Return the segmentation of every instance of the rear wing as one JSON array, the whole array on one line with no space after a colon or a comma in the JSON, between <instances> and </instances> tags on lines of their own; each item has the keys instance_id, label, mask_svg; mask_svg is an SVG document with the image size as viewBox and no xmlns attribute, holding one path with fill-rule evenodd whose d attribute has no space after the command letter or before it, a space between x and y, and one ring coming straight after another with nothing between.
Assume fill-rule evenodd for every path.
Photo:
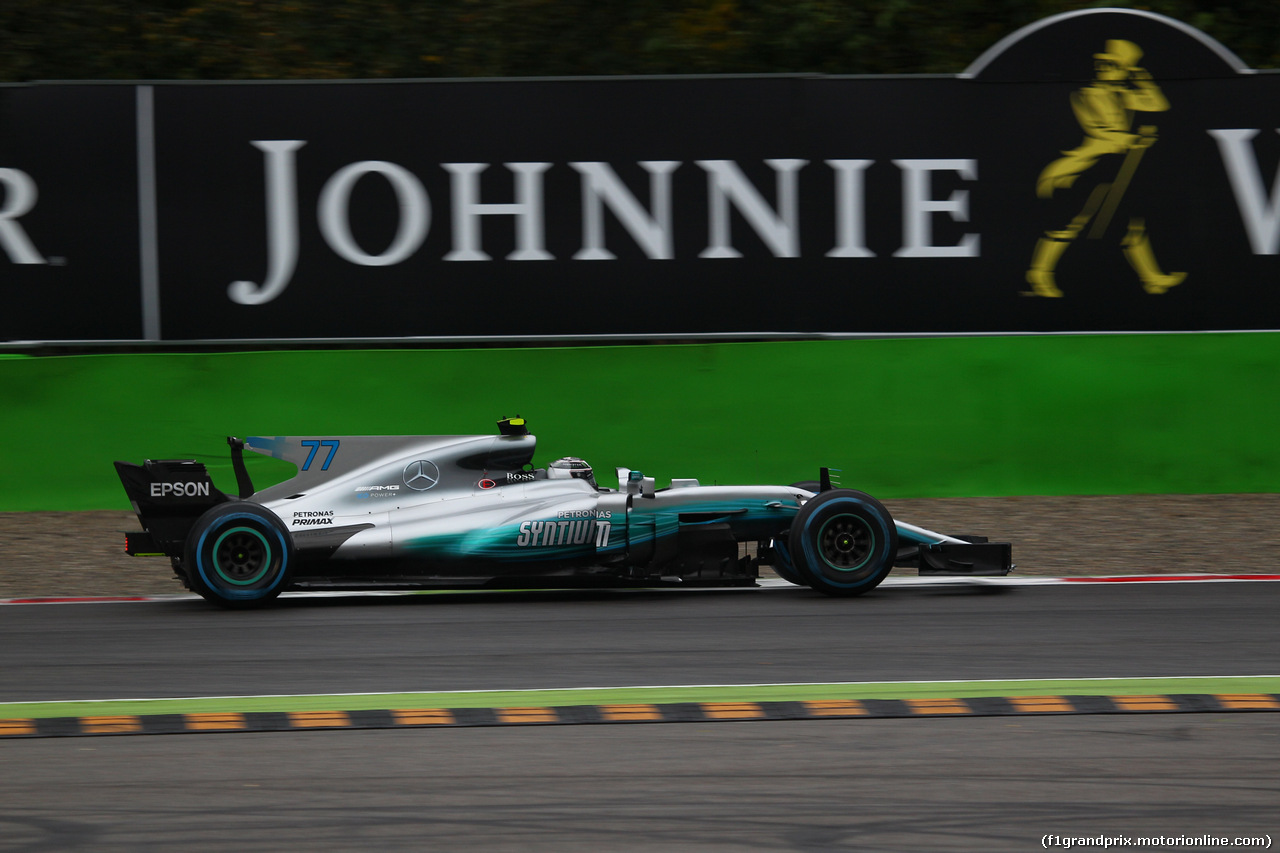
<instances>
[{"instance_id":1,"label":"rear wing","mask_svg":"<svg viewBox=\"0 0 1280 853\"><path fill-rule=\"evenodd\" d=\"M142 466L117 460L114 464L135 513L144 531L144 535L132 534L125 548L129 554L161 553L174 557L182 556L185 540L188 532L197 519L212 507L232 499L214 486L204 465L194 460L148 460Z\"/></svg>"}]
</instances>

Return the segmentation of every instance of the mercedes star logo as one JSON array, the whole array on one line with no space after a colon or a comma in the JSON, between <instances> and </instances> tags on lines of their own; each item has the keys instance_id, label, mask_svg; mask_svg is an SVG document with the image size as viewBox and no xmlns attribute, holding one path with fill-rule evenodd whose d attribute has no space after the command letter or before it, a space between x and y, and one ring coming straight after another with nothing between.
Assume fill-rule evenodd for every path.
<instances>
[{"instance_id":1,"label":"mercedes star logo","mask_svg":"<svg viewBox=\"0 0 1280 853\"><path fill-rule=\"evenodd\" d=\"M426 460L419 460L409 464L403 471L403 481L408 488L419 491L424 491L433 487L439 482L440 476L439 469L433 462Z\"/></svg>"}]
</instances>

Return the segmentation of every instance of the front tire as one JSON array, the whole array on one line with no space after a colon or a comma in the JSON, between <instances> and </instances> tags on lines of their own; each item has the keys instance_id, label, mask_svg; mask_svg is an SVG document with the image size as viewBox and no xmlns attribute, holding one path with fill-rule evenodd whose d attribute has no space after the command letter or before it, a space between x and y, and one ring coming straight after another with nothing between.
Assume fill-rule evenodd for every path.
<instances>
[{"instance_id":1,"label":"front tire","mask_svg":"<svg viewBox=\"0 0 1280 853\"><path fill-rule=\"evenodd\" d=\"M773 540L772 546L774 554L774 560L771 565L772 570L782 579L796 586L807 586L808 584L797 571L788 546L787 536L783 535Z\"/></svg>"},{"instance_id":2,"label":"front tire","mask_svg":"<svg viewBox=\"0 0 1280 853\"><path fill-rule=\"evenodd\" d=\"M234 501L214 506L196 521L186 540L184 566L192 588L204 598L220 606L236 608L259 606L274 599L285 587L294 562L292 540L286 527L275 514L256 503Z\"/></svg>"},{"instance_id":3,"label":"front tire","mask_svg":"<svg viewBox=\"0 0 1280 853\"><path fill-rule=\"evenodd\" d=\"M879 501L867 494L853 490L838 489L821 493L806 503L793 520L788 540L795 569L807 586L830 596L851 596L865 593L880 584L892 569L898 549L897 531L889 512Z\"/></svg>"}]
</instances>

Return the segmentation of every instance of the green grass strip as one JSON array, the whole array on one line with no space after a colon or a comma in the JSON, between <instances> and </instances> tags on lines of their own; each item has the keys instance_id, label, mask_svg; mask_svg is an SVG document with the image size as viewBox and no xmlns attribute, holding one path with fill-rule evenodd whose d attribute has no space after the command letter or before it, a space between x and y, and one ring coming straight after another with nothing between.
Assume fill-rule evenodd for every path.
<instances>
[{"instance_id":1,"label":"green grass strip","mask_svg":"<svg viewBox=\"0 0 1280 853\"><path fill-rule=\"evenodd\" d=\"M0 704L0 719L195 713L233 713L386 709L540 707L617 704L664 704L686 702L742 702L856 699L961 698L1041 695L1102 695L1280 693L1280 676L1199 677L957 681L634 687L569 689L224 697L41 702Z\"/></svg>"},{"instance_id":2,"label":"green grass strip","mask_svg":"<svg viewBox=\"0 0 1280 853\"><path fill-rule=\"evenodd\" d=\"M819 466L843 468L844 483L883 498L1045 495L1271 493L1280 481L1280 444L1273 439L1280 412L1275 365L1280 362L1280 334L1067 335L570 347L107 354L0 359L0 436L0 511L129 509L112 460L198 459L223 491L235 489L226 435L337 437L346 435L493 434L499 416L521 414L539 438L538 467L565 454L588 459L608 486L615 466L627 466L659 479L697 477L704 483L786 483L817 477ZM289 464L248 453L253 482L261 487L294 475ZM600 392L609 405L571 404L546 390L550 381ZM744 414L742 402L764 395L758 412Z\"/></svg>"}]
</instances>

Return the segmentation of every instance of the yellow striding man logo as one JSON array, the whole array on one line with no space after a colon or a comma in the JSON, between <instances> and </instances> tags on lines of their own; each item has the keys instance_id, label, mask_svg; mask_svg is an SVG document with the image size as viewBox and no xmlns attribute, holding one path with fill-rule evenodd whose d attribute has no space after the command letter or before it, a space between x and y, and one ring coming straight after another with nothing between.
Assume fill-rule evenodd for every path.
<instances>
[{"instance_id":1,"label":"yellow striding man logo","mask_svg":"<svg viewBox=\"0 0 1280 853\"><path fill-rule=\"evenodd\" d=\"M1082 209L1064 229L1047 231L1037 242L1026 278L1031 287L1028 296L1062 297L1054 271L1065 250L1087 229L1086 239L1102 239L1146 150L1156 142L1156 126L1144 124L1133 130L1135 113L1166 112L1171 106L1152 76L1138 64L1143 54L1139 46L1127 40L1107 39L1103 53L1095 54L1095 79L1071 95L1072 109L1085 134L1082 143L1045 167L1037 180L1036 193L1040 198L1050 199L1056 190L1069 188L1087 172L1102 162L1120 160L1114 180L1093 186ZM1143 216L1130 216L1119 245L1147 293L1162 294L1185 279L1186 273L1163 273L1155 257Z\"/></svg>"}]
</instances>

